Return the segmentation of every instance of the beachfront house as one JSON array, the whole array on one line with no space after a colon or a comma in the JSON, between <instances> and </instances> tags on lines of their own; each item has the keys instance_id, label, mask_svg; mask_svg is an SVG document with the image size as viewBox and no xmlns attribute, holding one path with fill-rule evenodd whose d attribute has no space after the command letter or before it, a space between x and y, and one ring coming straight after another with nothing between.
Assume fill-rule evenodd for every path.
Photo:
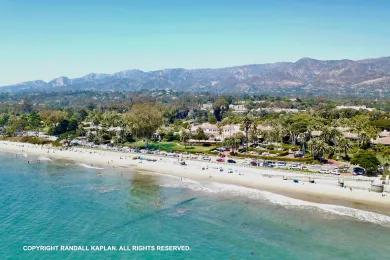
<instances>
[{"instance_id":1,"label":"beachfront house","mask_svg":"<svg viewBox=\"0 0 390 260\"><path fill-rule=\"evenodd\" d=\"M343 127L338 127L336 128L343 136L344 137L349 140L356 141L358 138L359 137L357 133L352 133L354 132L349 131L349 128ZM311 131L311 136L314 137L318 137L322 135L322 131L318 130L315 130Z\"/></svg>"},{"instance_id":2,"label":"beachfront house","mask_svg":"<svg viewBox=\"0 0 390 260\"><path fill-rule=\"evenodd\" d=\"M373 108L369 108L364 105L360 106L353 106L343 105L339 105L341 106L336 106L336 109L339 110L349 109L356 110L361 110L372 111L375 109Z\"/></svg>"},{"instance_id":3,"label":"beachfront house","mask_svg":"<svg viewBox=\"0 0 390 260\"><path fill-rule=\"evenodd\" d=\"M240 124L233 124L223 125L219 126L215 124L205 123L197 125L192 125L190 130L192 134L195 134L198 128L202 129L205 134L212 140L223 141L227 138L231 137L239 133L245 134L245 133ZM267 125L263 125L259 124L256 129L262 132L267 132L272 131L272 127ZM262 137L260 133L259 138L261 138Z\"/></svg>"},{"instance_id":4,"label":"beachfront house","mask_svg":"<svg viewBox=\"0 0 390 260\"><path fill-rule=\"evenodd\" d=\"M248 110L244 104L230 104L229 106L229 110L230 110L235 113L244 113L248 111Z\"/></svg>"},{"instance_id":5,"label":"beachfront house","mask_svg":"<svg viewBox=\"0 0 390 260\"><path fill-rule=\"evenodd\" d=\"M59 138L58 137L45 134L44 132L36 131L24 131L19 134L20 136L35 137L41 138L41 139L49 141L55 141Z\"/></svg>"},{"instance_id":6,"label":"beachfront house","mask_svg":"<svg viewBox=\"0 0 390 260\"><path fill-rule=\"evenodd\" d=\"M206 103L201 105L201 110L208 111L212 111L213 109L213 104L211 103Z\"/></svg>"},{"instance_id":7,"label":"beachfront house","mask_svg":"<svg viewBox=\"0 0 390 260\"><path fill-rule=\"evenodd\" d=\"M192 125L190 130L192 134L195 134L198 129L202 129L205 134L209 137L209 139L221 141L236 134L240 132L243 133L242 129L241 131L240 129L240 125L236 124L232 124L221 126L214 124L206 123L202 123L204 124L196 125Z\"/></svg>"},{"instance_id":8,"label":"beachfront house","mask_svg":"<svg viewBox=\"0 0 390 260\"><path fill-rule=\"evenodd\" d=\"M264 108L259 108L254 111L259 112L276 113L297 113L304 110L293 109L291 108L286 108L270 107L266 107Z\"/></svg>"}]
</instances>

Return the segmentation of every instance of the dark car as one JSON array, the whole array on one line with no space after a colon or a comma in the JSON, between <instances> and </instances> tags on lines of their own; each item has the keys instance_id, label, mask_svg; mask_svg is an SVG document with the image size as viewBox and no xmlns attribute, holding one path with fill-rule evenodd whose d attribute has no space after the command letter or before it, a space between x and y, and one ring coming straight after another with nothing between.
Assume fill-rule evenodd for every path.
<instances>
[{"instance_id":1,"label":"dark car","mask_svg":"<svg viewBox=\"0 0 390 260\"><path fill-rule=\"evenodd\" d=\"M275 166L274 162L270 161L264 161L263 163L263 167L274 167Z\"/></svg>"},{"instance_id":2,"label":"dark car","mask_svg":"<svg viewBox=\"0 0 390 260\"><path fill-rule=\"evenodd\" d=\"M236 163L236 161L232 159L228 159L227 162L230 163Z\"/></svg>"},{"instance_id":3,"label":"dark car","mask_svg":"<svg viewBox=\"0 0 390 260\"><path fill-rule=\"evenodd\" d=\"M356 175L362 175L366 174L366 170L364 168L360 167L354 167L352 171L353 174Z\"/></svg>"},{"instance_id":4,"label":"dark car","mask_svg":"<svg viewBox=\"0 0 390 260\"><path fill-rule=\"evenodd\" d=\"M256 161L251 161L250 164L252 166L258 166L258 162Z\"/></svg>"}]
</instances>

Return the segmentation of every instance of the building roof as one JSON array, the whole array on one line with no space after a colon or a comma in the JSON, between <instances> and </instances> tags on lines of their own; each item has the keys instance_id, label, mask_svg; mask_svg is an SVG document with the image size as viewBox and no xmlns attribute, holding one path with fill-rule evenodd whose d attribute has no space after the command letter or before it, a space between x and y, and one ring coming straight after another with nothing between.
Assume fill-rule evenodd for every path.
<instances>
[{"instance_id":1,"label":"building roof","mask_svg":"<svg viewBox=\"0 0 390 260\"><path fill-rule=\"evenodd\" d=\"M311 136L312 136L316 137L321 136L322 132L322 131L317 130L313 130L312 132L311 130Z\"/></svg>"},{"instance_id":2,"label":"building roof","mask_svg":"<svg viewBox=\"0 0 390 260\"><path fill-rule=\"evenodd\" d=\"M348 132L344 132L342 133L345 138L349 139L353 139L355 140L359 138L359 135L356 133Z\"/></svg>"},{"instance_id":3,"label":"building roof","mask_svg":"<svg viewBox=\"0 0 390 260\"><path fill-rule=\"evenodd\" d=\"M390 136L390 132L386 130L383 131L379 133L379 137L386 137Z\"/></svg>"},{"instance_id":4,"label":"building roof","mask_svg":"<svg viewBox=\"0 0 390 260\"><path fill-rule=\"evenodd\" d=\"M388 146L390 145L390 136L386 136L388 137L380 137L374 140L373 143L376 144L380 144Z\"/></svg>"},{"instance_id":5,"label":"building roof","mask_svg":"<svg viewBox=\"0 0 390 260\"><path fill-rule=\"evenodd\" d=\"M195 131L199 128L203 129L203 130L207 129L214 130L218 130L218 129L217 125L208 123L203 123L199 125L192 125L191 127L191 131Z\"/></svg>"},{"instance_id":6,"label":"building roof","mask_svg":"<svg viewBox=\"0 0 390 260\"><path fill-rule=\"evenodd\" d=\"M350 130L350 127L336 127L337 130L341 132L346 132Z\"/></svg>"},{"instance_id":7,"label":"building roof","mask_svg":"<svg viewBox=\"0 0 390 260\"><path fill-rule=\"evenodd\" d=\"M358 106L353 106L343 105L339 105L341 106L336 106L336 109L346 109L361 110L373 111L374 109L375 108L371 108L364 106L366 105Z\"/></svg>"},{"instance_id":8,"label":"building roof","mask_svg":"<svg viewBox=\"0 0 390 260\"><path fill-rule=\"evenodd\" d=\"M257 124L257 129L263 131L270 131L274 128L272 126L259 124L258 126Z\"/></svg>"}]
</instances>

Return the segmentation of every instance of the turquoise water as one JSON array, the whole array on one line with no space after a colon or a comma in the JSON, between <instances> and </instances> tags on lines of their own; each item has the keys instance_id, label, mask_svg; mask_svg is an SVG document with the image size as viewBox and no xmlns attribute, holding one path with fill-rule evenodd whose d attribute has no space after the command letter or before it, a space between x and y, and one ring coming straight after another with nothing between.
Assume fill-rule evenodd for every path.
<instances>
[{"instance_id":1,"label":"turquoise water","mask_svg":"<svg viewBox=\"0 0 390 260\"><path fill-rule=\"evenodd\" d=\"M390 256L390 228L378 224L361 221L351 217L342 216L314 208L306 208L276 204L260 197L256 199L227 192L212 192L202 189L200 185L190 182L183 184L180 179L143 175L116 169L91 169L67 162L55 162L27 163L31 158L15 157L15 155L0 154L0 259L104 259L108 258L155 259L342 259L384 259ZM50 252L24 251L22 247L29 245L116 245L184 245L190 247L191 251L99 251L58 251Z\"/></svg>"}]
</instances>

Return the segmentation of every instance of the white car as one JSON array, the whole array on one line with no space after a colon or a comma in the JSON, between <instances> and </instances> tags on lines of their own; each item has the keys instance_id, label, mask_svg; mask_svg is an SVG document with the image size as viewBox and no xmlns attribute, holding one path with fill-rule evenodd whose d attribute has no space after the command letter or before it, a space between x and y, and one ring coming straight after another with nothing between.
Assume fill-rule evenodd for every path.
<instances>
[{"instance_id":1,"label":"white car","mask_svg":"<svg viewBox=\"0 0 390 260\"><path fill-rule=\"evenodd\" d=\"M290 169L298 170L302 169L302 166L297 164L292 164L294 165L290 165L289 168Z\"/></svg>"},{"instance_id":2,"label":"white car","mask_svg":"<svg viewBox=\"0 0 390 260\"><path fill-rule=\"evenodd\" d=\"M338 169L334 169L330 172L335 175L340 175L340 173Z\"/></svg>"}]
</instances>

